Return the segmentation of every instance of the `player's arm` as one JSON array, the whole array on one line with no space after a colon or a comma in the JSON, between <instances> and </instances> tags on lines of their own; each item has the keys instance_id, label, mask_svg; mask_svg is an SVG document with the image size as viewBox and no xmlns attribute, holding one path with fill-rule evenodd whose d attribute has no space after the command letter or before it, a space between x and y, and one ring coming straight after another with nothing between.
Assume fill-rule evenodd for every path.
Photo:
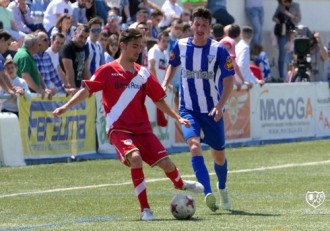
<instances>
[{"instance_id":1,"label":"player's arm","mask_svg":"<svg viewBox=\"0 0 330 231\"><path fill-rule=\"evenodd\" d=\"M177 69L178 68L171 65L169 65L166 71L164 80L162 84L162 88L166 91L167 86L170 84L176 72Z\"/></svg>"},{"instance_id":2,"label":"player's arm","mask_svg":"<svg viewBox=\"0 0 330 231\"><path fill-rule=\"evenodd\" d=\"M161 101L155 102L155 104L157 107L159 109L170 116L176 120L181 124L185 125L186 127L190 127L190 122L187 120L181 117L168 105L164 99L159 100Z\"/></svg>"},{"instance_id":3,"label":"player's arm","mask_svg":"<svg viewBox=\"0 0 330 231\"><path fill-rule=\"evenodd\" d=\"M87 87L85 87L81 89L75 94L73 96L69 101L60 107L56 108L52 113L54 116L58 117L62 115L67 109L79 103L85 99L89 96L89 91Z\"/></svg>"}]
</instances>

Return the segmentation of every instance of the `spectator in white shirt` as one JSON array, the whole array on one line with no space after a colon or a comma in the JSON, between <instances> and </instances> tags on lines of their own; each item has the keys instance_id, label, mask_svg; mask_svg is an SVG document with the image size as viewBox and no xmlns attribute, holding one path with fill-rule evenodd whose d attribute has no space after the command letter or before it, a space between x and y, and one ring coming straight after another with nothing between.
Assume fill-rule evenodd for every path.
<instances>
[{"instance_id":1,"label":"spectator in white shirt","mask_svg":"<svg viewBox=\"0 0 330 231\"><path fill-rule=\"evenodd\" d=\"M64 85L66 86L68 85L67 80L65 76L65 74L61 68L59 62L59 52L62 48L64 44L65 40L65 36L61 33L58 33L51 36L51 44L50 46L45 52L49 54L51 58L53 65L57 72L57 73L61 80Z\"/></svg>"},{"instance_id":2,"label":"spectator in white shirt","mask_svg":"<svg viewBox=\"0 0 330 231\"><path fill-rule=\"evenodd\" d=\"M161 8L164 13L164 17L163 18L160 22L158 26L158 27L162 29L163 28L169 27L174 19L178 19L180 18L183 11L183 10L179 4L178 5L177 0L166 0Z\"/></svg>"},{"instance_id":3,"label":"spectator in white shirt","mask_svg":"<svg viewBox=\"0 0 330 231\"><path fill-rule=\"evenodd\" d=\"M47 8L44 15L43 24L45 29L48 34L52 28L56 23L61 15L65 14L71 17L73 13L73 12L70 1L68 0L52 0L47 7Z\"/></svg>"},{"instance_id":4,"label":"spectator in white shirt","mask_svg":"<svg viewBox=\"0 0 330 231\"><path fill-rule=\"evenodd\" d=\"M239 68L245 80L246 81L253 84L258 84L263 85L264 81L257 78L253 75L251 70L250 67L250 51L249 44L251 43L253 35L253 30L251 27L245 26L242 28L241 39L235 46L236 57L236 61Z\"/></svg>"}]
</instances>

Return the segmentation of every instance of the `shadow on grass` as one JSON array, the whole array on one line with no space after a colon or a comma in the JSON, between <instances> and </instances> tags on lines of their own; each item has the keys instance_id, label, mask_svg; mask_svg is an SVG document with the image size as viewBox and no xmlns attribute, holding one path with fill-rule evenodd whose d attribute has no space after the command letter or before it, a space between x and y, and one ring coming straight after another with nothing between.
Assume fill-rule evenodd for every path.
<instances>
[{"instance_id":1,"label":"shadow on grass","mask_svg":"<svg viewBox=\"0 0 330 231\"><path fill-rule=\"evenodd\" d=\"M281 214L277 214L261 213L255 213L249 212L238 210L229 210L231 211L227 211L229 212L221 215L230 215L247 216L257 216L266 217L270 216L268 217L277 216L281 216Z\"/></svg>"}]
</instances>

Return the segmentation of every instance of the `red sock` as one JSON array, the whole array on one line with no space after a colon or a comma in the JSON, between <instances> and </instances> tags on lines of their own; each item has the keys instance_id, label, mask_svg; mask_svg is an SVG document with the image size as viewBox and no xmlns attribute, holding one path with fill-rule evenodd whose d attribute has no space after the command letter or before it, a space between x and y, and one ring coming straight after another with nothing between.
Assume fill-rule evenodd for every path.
<instances>
[{"instance_id":1,"label":"red sock","mask_svg":"<svg viewBox=\"0 0 330 231\"><path fill-rule=\"evenodd\" d=\"M150 208L149 204L148 203L146 189L146 185L142 168L133 168L135 169L131 169L131 176L135 190L135 193L138 198L138 200L140 204L141 212L142 212L144 208Z\"/></svg>"},{"instance_id":2,"label":"red sock","mask_svg":"<svg viewBox=\"0 0 330 231\"><path fill-rule=\"evenodd\" d=\"M166 176L173 182L175 188L182 189L184 184L179 171L176 167L172 172L166 173L165 171Z\"/></svg>"}]
</instances>

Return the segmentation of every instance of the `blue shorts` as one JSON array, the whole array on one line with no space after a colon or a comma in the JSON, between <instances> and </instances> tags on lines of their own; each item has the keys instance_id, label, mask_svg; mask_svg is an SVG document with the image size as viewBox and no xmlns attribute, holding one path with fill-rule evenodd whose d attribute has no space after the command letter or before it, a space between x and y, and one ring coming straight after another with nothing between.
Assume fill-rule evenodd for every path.
<instances>
[{"instance_id":1,"label":"blue shorts","mask_svg":"<svg viewBox=\"0 0 330 231\"><path fill-rule=\"evenodd\" d=\"M201 137L202 142L208 144L212 149L219 150L225 150L225 135L224 122L222 117L218 122L214 122L214 117L207 114L209 113L199 113L184 109L180 109L180 116L190 121L192 127L187 128L183 125L181 126L185 140L187 140L192 137ZM202 138L201 136L201 132L203 133Z\"/></svg>"}]
</instances>

